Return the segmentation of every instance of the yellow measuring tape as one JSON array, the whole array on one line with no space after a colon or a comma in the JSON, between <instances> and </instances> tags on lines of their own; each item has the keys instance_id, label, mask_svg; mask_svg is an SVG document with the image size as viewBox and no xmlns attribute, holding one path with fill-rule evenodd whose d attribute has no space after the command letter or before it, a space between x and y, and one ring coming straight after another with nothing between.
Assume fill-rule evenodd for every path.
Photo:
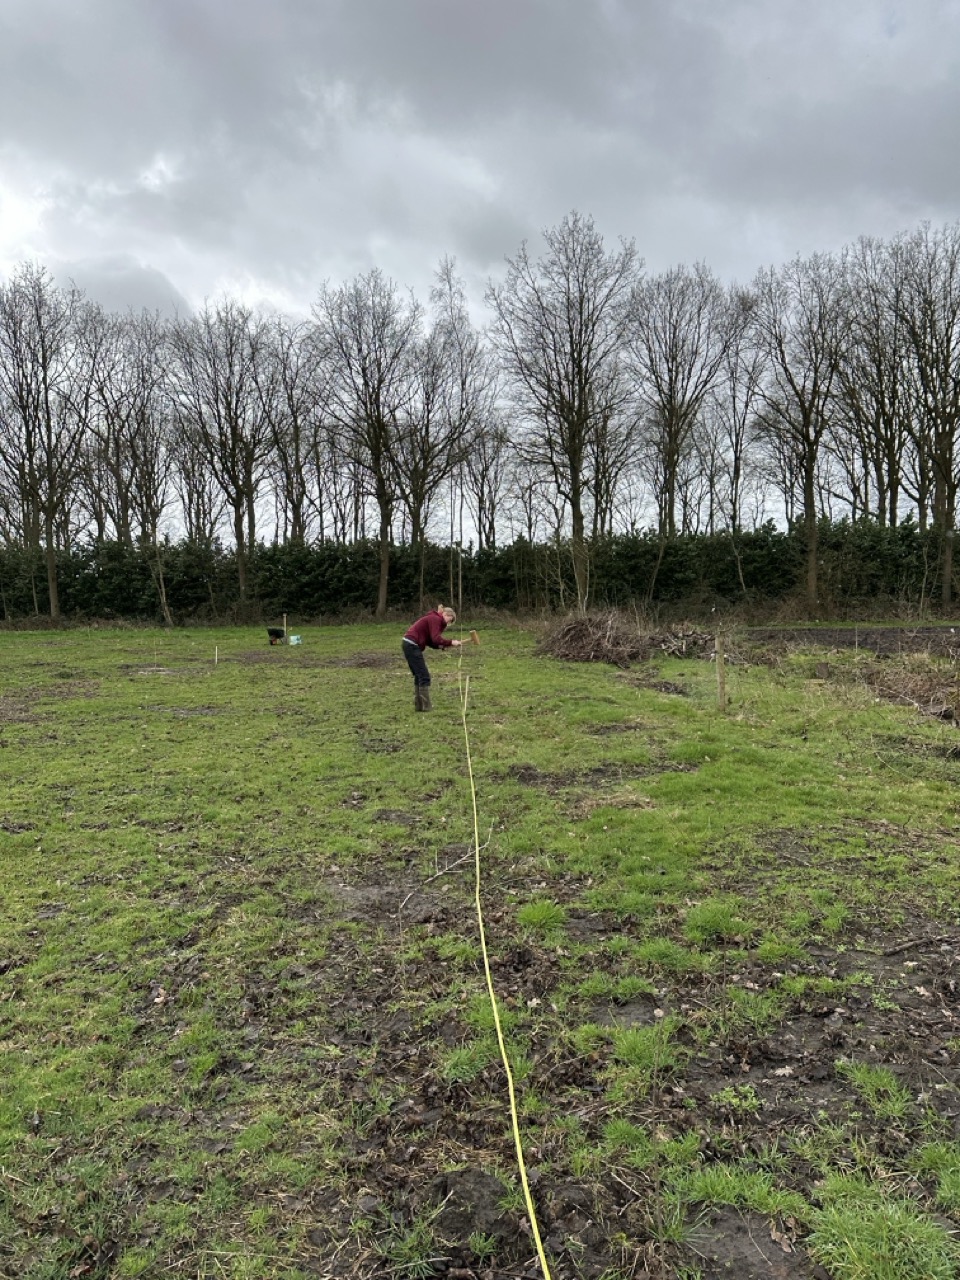
<instances>
[{"instance_id":1,"label":"yellow measuring tape","mask_svg":"<svg viewBox=\"0 0 960 1280\"><path fill-rule=\"evenodd\" d=\"M477 801L467 720L467 710L469 698L469 676L464 677L462 670L462 647L461 643L458 667L458 682L460 694L462 720L471 797L475 856L475 902L486 983L493 1016L499 1050L507 1081L511 1121L516 1154L525 1203L538 1256L545 1280L553 1280L543 1245L528 1179L520 1131L514 1080L501 1023L498 1002L493 982L487 946L481 898L481 850Z\"/></svg>"}]
</instances>

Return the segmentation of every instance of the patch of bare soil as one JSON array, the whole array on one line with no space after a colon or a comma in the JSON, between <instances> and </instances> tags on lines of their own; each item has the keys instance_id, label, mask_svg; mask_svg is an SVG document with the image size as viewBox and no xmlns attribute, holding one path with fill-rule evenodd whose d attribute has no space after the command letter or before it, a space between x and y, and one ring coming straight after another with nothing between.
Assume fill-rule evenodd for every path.
<instances>
[{"instance_id":1,"label":"patch of bare soil","mask_svg":"<svg viewBox=\"0 0 960 1280\"><path fill-rule=\"evenodd\" d=\"M323 667L332 665L330 660L308 653L304 653L301 648L290 648L286 646L268 646L263 648L241 652L222 660L238 662L243 665L252 665L273 664L306 668Z\"/></svg>"},{"instance_id":2,"label":"patch of bare soil","mask_svg":"<svg viewBox=\"0 0 960 1280\"><path fill-rule=\"evenodd\" d=\"M333 870L320 881L322 890L336 906L337 918L366 920L379 930L397 935L410 923L446 926L455 922L460 907L452 905L451 892L456 898L464 889L473 852L472 845L453 843L433 849L437 871L429 876L422 875L411 866L394 868L388 873L379 868L362 877L355 871ZM409 826L411 830L420 822L416 816L401 811L379 810L374 816L377 821ZM399 855L411 864L419 861L424 848L422 844L400 850Z\"/></svg>"},{"instance_id":3,"label":"patch of bare soil","mask_svg":"<svg viewBox=\"0 0 960 1280\"><path fill-rule=\"evenodd\" d=\"M632 673L620 677L627 683L635 688L642 688L670 695L689 696L689 688L676 682L659 679L659 671L655 668L650 668L641 674Z\"/></svg>"},{"instance_id":4,"label":"patch of bare soil","mask_svg":"<svg viewBox=\"0 0 960 1280\"><path fill-rule=\"evenodd\" d=\"M491 774L495 779L513 779L525 786L540 788L550 793L556 793L571 787L609 783L615 784L633 779L651 777L670 772L691 772L696 770L694 765L676 762L659 760L640 764L627 764L612 762L584 769L554 772L542 771L533 764L517 764Z\"/></svg>"},{"instance_id":5,"label":"patch of bare soil","mask_svg":"<svg viewBox=\"0 0 960 1280\"><path fill-rule=\"evenodd\" d=\"M649 732L653 731L649 725L639 721L632 720L607 724L597 723L586 727L586 732L595 737L617 736L625 734Z\"/></svg>"},{"instance_id":6,"label":"patch of bare soil","mask_svg":"<svg viewBox=\"0 0 960 1280\"><path fill-rule=\"evenodd\" d=\"M399 810L385 809L381 809L375 812L374 817L375 821L406 826L415 826L421 821L421 817Z\"/></svg>"},{"instance_id":7,"label":"patch of bare soil","mask_svg":"<svg viewBox=\"0 0 960 1280\"><path fill-rule=\"evenodd\" d=\"M28 723L36 718L36 714L32 707L38 695L22 693L15 695L0 695L0 724Z\"/></svg>"},{"instance_id":8,"label":"patch of bare soil","mask_svg":"<svg viewBox=\"0 0 960 1280\"><path fill-rule=\"evenodd\" d=\"M693 1224L686 1242L687 1250L698 1259L701 1280L829 1280L828 1273L797 1251L794 1233L787 1224L778 1223L753 1212L742 1213L730 1207L719 1207L709 1211Z\"/></svg>"},{"instance_id":9,"label":"patch of bare soil","mask_svg":"<svg viewBox=\"0 0 960 1280\"><path fill-rule=\"evenodd\" d=\"M8 834L21 834L36 830L36 824L32 822L17 821L9 818L0 819L0 830Z\"/></svg>"},{"instance_id":10,"label":"patch of bare soil","mask_svg":"<svg viewBox=\"0 0 960 1280\"><path fill-rule=\"evenodd\" d=\"M73 672L62 672L58 678L57 683L38 689L21 690L13 694L0 695L0 725L29 723L37 719L36 703L41 700L49 701L59 699L94 697L99 692L100 682L96 680L88 680L76 679Z\"/></svg>"},{"instance_id":11,"label":"patch of bare soil","mask_svg":"<svg viewBox=\"0 0 960 1280\"><path fill-rule=\"evenodd\" d=\"M589 817L600 808L625 810L634 809L652 809L657 807L654 799L629 784L622 786L607 787L585 793L573 798L565 810L573 821L578 821Z\"/></svg>"},{"instance_id":12,"label":"patch of bare soil","mask_svg":"<svg viewBox=\"0 0 960 1280\"><path fill-rule=\"evenodd\" d=\"M396 738L375 735L360 737L358 741L361 748L366 752L372 754L396 754L403 750L404 746L403 742Z\"/></svg>"},{"instance_id":13,"label":"patch of bare soil","mask_svg":"<svg viewBox=\"0 0 960 1280\"><path fill-rule=\"evenodd\" d=\"M869 626L865 627L835 627L748 628L742 636L751 645L785 648L800 644L825 649L859 649L885 656L903 654L928 653L955 659L960 657L960 630L950 627Z\"/></svg>"},{"instance_id":14,"label":"patch of bare soil","mask_svg":"<svg viewBox=\"0 0 960 1280\"><path fill-rule=\"evenodd\" d=\"M162 678L175 675L182 678L187 675L196 675L206 668L207 664L195 662L189 665L174 667L169 667L162 664L150 663L120 663L118 669L126 675L132 678Z\"/></svg>"},{"instance_id":15,"label":"patch of bare soil","mask_svg":"<svg viewBox=\"0 0 960 1280\"><path fill-rule=\"evenodd\" d=\"M55 685L45 687L42 696L45 700L59 699L90 698L97 696L100 689L100 681L92 679L78 679L72 678L72 673L68 673Z\"/></svg>"},{"instance_id":16,"label":"patch of bare soil","mask_svg":"<svg viewBox=\"0 0 960 1280\"><path fill-rule=\"evenodd\" d=\"M179 707L157 704L153 705L144 705L143 710L163 714L168 714L178 718L189 718L209 716L216 716L222 714L223 708L213 706Z\"/></svg>"},{"instance_id":17,"label":"patch of bare soil","mask_svg":"<svg viewBox=\"0 0 960 1280\"><path fill-rule=\"evenodd\" d=\"M960 740L952 742L938 742L920 738L912 738L905 736L885 738L882 744L888 751L895 754L919 757L928 760L960 762Z\"/></svg>"},{"instance_id":18,"label":"patch of bare soil","mask_svg":"<svg viewBox=\"0 0 960 1280\"><path fill-rule=\"evenodd\" d=\"M401 655L398 653L375 651L373 652L360 652L341 659L330 660L329 665L348 668L375 669L386 669L401 665Z\"/></svg>"},{"instance_id":19,"label":"patch of bare soil","mask_svg":"<svg viewBox=\"0 0 960 1280\"><path fill-rule=\"evenodd\" d=\"M818 831L816 838L791 828L766 830L757 836L747 855L748 866L732 864L727 851L718 849L715 858L707 857L702 866L712 872L713 883L722 891L735 893L750 901L776 888L782 882L784 866L803 871L806 882L811 887L837 886L841 880L866 876L883 881L885 864L890 859L922 859L926 867L954 867L958 858L958 832L946 829L936 832L921 832L888 822L862 819ZM857 918L862 931L891 918L891 904L880 898L857 908ZM855 838L862 847L851 849L851 838Z\"/></svg>"},{"instance_id":20,"label":"patch of bare soil","mask_svg":"<svg viewBox=\"0 0 960 1280\"><path fill-rule=\"evenodd\" d=\"M261 649L246 651L235 655L231 660L250 665L273 663L303 667L374 669L390 669L401 665L401 654L381 651L363 651L344 657L323 657L304 652L302 648L291 649L285 646L266 646Z\"/></svg>"}]
</instances>

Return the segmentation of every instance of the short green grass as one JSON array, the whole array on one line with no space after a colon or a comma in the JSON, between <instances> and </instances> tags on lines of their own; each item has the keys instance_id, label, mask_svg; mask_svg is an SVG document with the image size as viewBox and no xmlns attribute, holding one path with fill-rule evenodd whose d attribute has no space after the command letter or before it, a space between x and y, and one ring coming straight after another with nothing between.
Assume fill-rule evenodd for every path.
<instances>
[{"instance_id":1,"label":"short green grass","mask_svg":"<svg viewBox=\"0 0 960 1280\"><path fill-rule=\"evenodd\" d=\"M261 628L159 631L126 628L0 633L0 1275L38 1280L171 1274L292 1280L351 1250L359 1274L427 1275L451 1254L428 1204L356 1207L371 1191L359 1173L365 1152L390 1136L414 1167L430 1148L430 1121L405 1123L410 1095L428 1079L461 1125L421 1174L424 1187L445 1168L494 1159L509 1183L512 1143L472 904L472 821L459 710L457 657L435 657L435 713L415 717L394 626L303 628L300 649L267 649ZM919 916L955 924L960 886L955 778L949 761L929 770L889 749L902 735L947 746L955 729L883 702L857 680L854 656L845 683L812 682L808 656L729 671L730 709L719 713L709 663L661 663L661 674L690 688L685 699L634 686L611 668L567 665L534 656L534 635L501 628L463 655L482 836L486 922L530 1156L546 1180L582 1179L603 1194L611 1170L643 1182L646 1220L628 1229L679 1248L685 1219L709 1202L796 1219L815 1257L838 1279L955 1275L956 1248L934 1215L959 1211L960 1164L954 1145L885 1063L838 1054L832 1087L847 1091L838 1114L797 1124L765 1158L738 1145L741 1126L763 1124L767 1096L749 1079L711 1085L699 1103L685 1087L686 1071L705 1055L730 1053L776 1031L790 1012L858 999L881 1011L889 988L867 974L814 978L800 971L809 947L844 950L870 922L893 930ZM455 903L453 926L378 908L378 893L397 888ZM376 1028L391 1018L404 1027L414 1066L379 1053ZM496 1260L497 1239L477 1229L461 1242L461 1258L477 1266ZM889 1157L871 1136L881 1124L908 1145ZM468 1135L478 1119L500 1136L480 1154ZM818 1170L821 1186L795 1184L793 1160ZM523 782L524 766L548 777L543 786ZM388 655L390 664L355 663L356 655Z\"/></svg>"}]
</instances>

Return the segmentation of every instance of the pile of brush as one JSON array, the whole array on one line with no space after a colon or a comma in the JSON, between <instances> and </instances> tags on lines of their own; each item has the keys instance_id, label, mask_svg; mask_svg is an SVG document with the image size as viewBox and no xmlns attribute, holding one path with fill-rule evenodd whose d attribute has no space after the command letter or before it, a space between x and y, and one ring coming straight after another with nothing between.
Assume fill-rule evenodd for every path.
<instances>
[{"instance_id":1,"label":"pile of brush","mask_svg":"<svg viewBox=\"0 0 960 1280\"><path fill-rule=\"evenodd\" d=\"M686 626L682 626L676 629L656 634L650 637L658 652L668 656L687 658L714 659L716 650L716 637L714 633L700 631Z\"/></svg>"},{"instance_id":2,"label":"pile of brush","mask_svg":"<svg viewBox=\"0 0 960 1280\"><path fill-rule=\"evenodd\" d=\"M619 613L612 612L566 619L550 627L544 635L537 649L539 654L576 662L606 662L624 670L635 662L663 656L695 658L712 658L715 648L713 635L682 626L663 632L646 633Z\"/></svg>"},{"instance_id":3,"label":"pile of brush","mask_svg":"<svg viewBox=\"0 0 960 1280\"><path fill-rule=\"evenodd\" d=\"M883 699L905 706L913 706L919 713L957 724L960 705L960 681L955 671L919 656L901 663L893 662L868 666L861 669L860 677Z\"/></svg>"}]
</instances>

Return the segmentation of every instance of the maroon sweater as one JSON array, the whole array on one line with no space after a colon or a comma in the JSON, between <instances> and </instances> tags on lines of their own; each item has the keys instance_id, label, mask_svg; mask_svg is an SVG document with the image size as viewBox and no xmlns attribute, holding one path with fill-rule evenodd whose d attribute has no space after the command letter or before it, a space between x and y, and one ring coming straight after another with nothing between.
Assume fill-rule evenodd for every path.
<instances>
[{"instance_id":1,"label":"maroon sweater","mask_svg":"<svg viewBox=\"0 0 960 1280\"><path fill-rule=\"evenodd\" d=\"M451 647L452 642L448 639L443 638L441 633L447 627L447 619L438 611L434 610L416 621L405 634L404 638L415 642L422 651L425 647L438 648Z\"/></svg>"}]
</instances>

